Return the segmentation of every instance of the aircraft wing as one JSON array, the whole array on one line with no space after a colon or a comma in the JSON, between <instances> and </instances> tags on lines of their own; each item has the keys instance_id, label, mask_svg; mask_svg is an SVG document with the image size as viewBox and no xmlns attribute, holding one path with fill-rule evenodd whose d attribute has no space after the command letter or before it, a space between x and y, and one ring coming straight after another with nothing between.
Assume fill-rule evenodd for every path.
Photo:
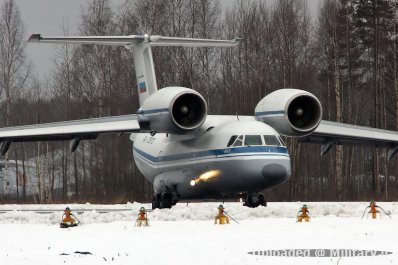
<instances>
[{"instance_id":1,"label":"aircraft wing","mask_svg":"<svg viewBox=\"0 0 398 265\"><path fill-rule=\"evenodd\" d=\"M300 142L304 142L322 144L321 156L325 154L335 145L353 145L377 147L389 149L389 158L392 158L398 152L398 132L374 128L341 123L322 120L317 129L307 136L298 138Z\"/></svg>"},{"instance_id":2,"label":"aircraft wing","mask_svg":"<svg viewBox=\"0 0 398 265\"><path fill-rule=\"evenodd\" d=\"M44 141L71 140L75 140L75 146L71 147L72 151L74 151L81 140L88 139L95 139L99 134L131 132L140 131L140 127L137 115L122 115L120 116L114 116L98 118L85 119L50 123L10 127L0 128L0 151L3 155L7 152L9 145L13 142Z\"/></svg>"}]
</instances>

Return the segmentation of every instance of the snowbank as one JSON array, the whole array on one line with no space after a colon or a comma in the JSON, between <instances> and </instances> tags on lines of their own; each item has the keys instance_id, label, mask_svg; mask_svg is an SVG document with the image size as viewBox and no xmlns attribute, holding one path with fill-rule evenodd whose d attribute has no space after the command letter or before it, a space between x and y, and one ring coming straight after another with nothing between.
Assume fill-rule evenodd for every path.
<instances>
[{"instance_id":1,"label":"snowbank","mask_svg":"<svg viewBox=\"0 0 398 265\"><path fill-rule=\"evenodd\" d=\"M215 225L213 219L217 212L218 203L205 203L179 204L171 209L156 210L149 213L150 227L134 227L134 220L141 206L150 207L137 203L118 205L67 205L73 210L86 209L90 210L77 216L84 225L73 228L60 229L58 225L65 205L0 205L0 212L10 208L15 210L0 215L0 264L28 265L33 264L50 265L72 264L76 265L123 264L199 264L270 264L277 265L338 264L363 265L386 264L398 264L398 252L396 220L398 203L379 203L385 210L393 212L393 219L386 217L376 220L360 218L368 202L338 203L307 203L312 218L310 223L296 223L295 216L302 202L288 203L270 203L268 207L252 209L244 207L239 203L226 203L225 207L228 213L234 216L240 222L227 225ZM254 251L275 250L279 249L350 249L386 251L393 254L371 257L297 257L259 256L247 254ZM112 209L126 210L100 215L100 209ZM26 209L35 210L56 210L49 214L40 214L33 211L21 211Z\"/></svg>"},{"instance_id":2,"label":"snowbank","mask_svg":"<svg viewBox=\"0 0 398 265\"><path fill-rule=\"evenodd\" d=\"M0 205L0 212L6 210L12 210L0 214L0 223L27 224L55 224L59 223L65 207L69 206L76 216L83 224L94 223L107 223L121 221L131 221L135 219L140 207L150 208L150 204L130 203L125 204L111 205L78 204L62 205ZM224 206L228 213L238 220L249 220L261 218L294 218L303 203L299 202L274 202L265 207L251 208L243 207L241 203L225 203ZM178 204L171 209L157 209L148 213L150 219L156 221L207 220L212 220L217 212L217 206L221 203L213 202L211 203L182 203ZM346 218L351 217L360 218L369 202L306 202L310 212L311 217L317 218L340 217ZM382 207L389 213L395 216L398 211L398 202L382 202L377 205ZM99 213L101 209L122 210L106 213ZM50 213L36 213L41 210L54 211ZM86 211L79 214L78 211L83 209ZM384 215L383 218L389 218Z\"/></svg>"}]
</instances>

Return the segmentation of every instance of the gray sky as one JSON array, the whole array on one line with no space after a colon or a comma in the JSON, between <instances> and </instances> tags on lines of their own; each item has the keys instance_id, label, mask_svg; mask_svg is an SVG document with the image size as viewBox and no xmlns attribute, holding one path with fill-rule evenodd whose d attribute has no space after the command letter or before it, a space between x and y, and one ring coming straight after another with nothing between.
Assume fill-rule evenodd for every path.
<instances>
[{"instance_id":1,"label":"gray sky","mask_svg":"<svg viewBox=\"0 0 398 265\"><path fill-rule=\"evenodd\" d=\"M62 27L63 21L69 21L71 32L75 32L79 23L79 16L81 12L81 3L84 1L76 0L25 0L15 0L20 10L22 19L25 26L26 39L33 33L40 33L44 35L58 35L62 34ZM27 44L27 56L32 63L34 68L33 70L41 76L45 74L51 66L51 62L50 58L54 55L54 50L53 46L45 44Z\"/></svg>"},{"instance_id":2,"label":"gray sky","mask_svg":"<svg viewBox=\"0 0 398 265\"><path fill-rule=\"evenodd\" d=\"M26 39L33 33L40 33L44 35L62 35L62 25L68 21L70 34L71 35L78 32L78 26L80 23L81 8L85 6L86 1L82 0L15 0L20 10L22 19L25 25ZM39 78L45 76L51 67L51 59L55 53L54 46L47 44L28 44L27 49L27 55L33 66L33 71L38 74ZM307 0L312 14L314 16L321 0ZM231 7L236 0L221 0L223 6ZM110 0L115 6L119 6L125 0ZM274 0L263 0L266 1L276 1ZM134 32L130 34L135 34Z\"/></svg>"},{"instance_id":3,"label":"gray sky","mask_svg":"<svg viewBox=\"0 0 398 265\"><path fill-rule=\"evenodd\" d=\"M25 26L26 38L27 38L33 33L39 33L45 35L62 35L62 25L68 22L71 35L78 32L78 26L80 23L81 8L85 6L86 1L82 0L15 0L21 13L21 16ZM33 66L33 71L41 77L45 76L48 72L52 65L51 59L54 55L55 51L54 46L49 44L36 44L32 43L27 45L27 55ZM125 0L111 0L115 5L119 5Z\"/></svg>"}]
</instances>

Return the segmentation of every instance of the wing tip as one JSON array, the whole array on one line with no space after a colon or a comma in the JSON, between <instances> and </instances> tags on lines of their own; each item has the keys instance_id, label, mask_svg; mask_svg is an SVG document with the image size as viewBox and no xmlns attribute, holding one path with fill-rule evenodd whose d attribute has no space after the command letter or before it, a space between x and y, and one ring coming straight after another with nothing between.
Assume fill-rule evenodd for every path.
<instances>
[{"instance_id":1,"label":"wing tip","mask_svg":"<svg viewBox=\"0 0 398 265\"><path fill-rule=\"evenodd\" d=\"M41 40L42 39L41 34L30 34L32 35L28 38L28 42L37 42Z\"/></svg>"}]
</instances>

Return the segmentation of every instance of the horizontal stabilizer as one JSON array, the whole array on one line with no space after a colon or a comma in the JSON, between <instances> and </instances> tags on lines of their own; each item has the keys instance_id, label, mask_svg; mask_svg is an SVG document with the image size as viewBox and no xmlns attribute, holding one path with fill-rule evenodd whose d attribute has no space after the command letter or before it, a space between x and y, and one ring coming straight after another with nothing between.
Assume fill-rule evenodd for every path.
<instances>
[{"instance_id":1,"label":"horizontal stabilizer","mask_svg":"<svg viewBox=\"0 0 398 265\"><path fill-rule=\"evenodd\" d=\"M133 45L144 42L145 38L144 36L138 36L134 35L126 36L54 36L44 37L40 34L32 34L27 41L31 42L52 43L60 43L83 44L96 44L105 45L124 46Z\"/></svg>"},{"instance_id":2,"label":"horizontal stabilizer","mask_svg":"<svg viewBox=\"0 0 398 265\"><path fill-rule=\"evenodd\" d=\"M40 34L32 34L29 39L28 42L45 43L86 44L101 45L122 46L132 51L137 81L136 83L138 91L140 106L144 103L146 99L158 90L155 73L155 68L153 64L151 46L169 46L192 47L229 47L238 45L241 39L237 38L230 40L201 39L193 38L167 37L156 35L151 36L147 34L143 35L115 36L43 36Z\"/></svg>"},{"instance_id":3,"label":"horizontal stabilizer","mask_svg":"<svg viewBox=\"0 0 398 265\"><path fill-rule=\"evenodd\" d=\"M236 38L232 40L197 39L195 38L166 37L155 35L152 36L146 35L112 36L43 36L40 34L32 34L27 41L31 42L52 43L89 44L123 46L132 46L143 43L153 46L171 46L194 47L224 47L239 45L240 39Z\"/></svg>"},{"instance_id":4,"label":"horizontal stabilizer","mask_svg":"<svg viewBox=\"0 0 398 265\"><path fill-rule=\"evenodd\" d=\"M172 46L195 47L223 47L234 46L238 45L241 39L240 38L236 38L232 40L223 40L205 39L187 38L171 37L155 36L151 36L149 40L151 46Z\"/></svg>"}]
</instances>

